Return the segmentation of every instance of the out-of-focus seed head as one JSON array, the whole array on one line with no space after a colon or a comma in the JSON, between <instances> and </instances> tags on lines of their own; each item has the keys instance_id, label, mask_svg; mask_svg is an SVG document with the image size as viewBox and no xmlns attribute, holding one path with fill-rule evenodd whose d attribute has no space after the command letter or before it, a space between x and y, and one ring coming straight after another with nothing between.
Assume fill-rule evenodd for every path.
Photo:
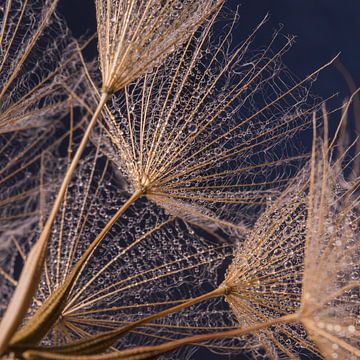
<instances>
[{"instance_id":1,"label":"out-of-focus seed head","mask_svg":"<svg viewBox=\"0 0 360 360\"><path fill-rule=\"evenodd\" d=\"M360 358L360 249L359 226L359 179L351 181L344 179L340 160L332 164L328 161L326 145L317 155L313 163L308 209L309 216L307 224L306 256L304 272L301 315L302 322L310 335L321 351L324 357L328 359L345 359L354 360Z\"/></svg>"},{"instance_id":2,"label":"out-of-focus seed head","mask_svg":"<svg viewBox=\"0 0 360 360\"><path fill-rule=\"evenodd\" d=\"M54 13L57 1L44 0L26 1L16 1L6 0L0 4L0 133L42 126L48 120L54 120L55 117L67 112L68 108L67 100L68 96L66 89L74 89L80 82L80 76L73 71L79 70L79 61L75 51L77 46L69 34L64 24Z\"/></svg>"}]
</instances>

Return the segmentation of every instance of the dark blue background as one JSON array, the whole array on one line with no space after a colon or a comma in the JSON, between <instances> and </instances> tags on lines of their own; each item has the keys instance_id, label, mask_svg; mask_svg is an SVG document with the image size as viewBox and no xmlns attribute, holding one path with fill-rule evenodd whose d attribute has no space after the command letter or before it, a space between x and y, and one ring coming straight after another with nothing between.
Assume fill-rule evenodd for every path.
<instances>
[{"instance_id":1,"label":"dark blue background","mask_svg":"<svg viewBox=\"0 0 360 360\"><path fill-rule=\"evenodd\" d=\"M360 85L360 0L233 0L227 2L227 6L234 10L238 7L240 18L239 24L234 35L234 42L242 40L250 30L263 18L266 13L270 13L270 19L265 28L271 32L281 24L285 25L281 32L297 36L297 40L294 46L286 55L284 61L293 72L300 78L305 76L329 60L337 53L341 52L340 59L352 75L356 83ZM93 0L60 0L60 8L75 36L94 33L96 29L94 4ZM329 106L333 107L340 105L345 97L349 96L349 91L344 80L335 67L331 67L321 73L313 88L313 93L325 98L335 93L339 93ZM205 351L201 351L192 359L219 359L218 356L210 354ZM308 144L311 136L307 133L303 141ZM91 50L96 57L96 47ZM262 31L264 37L270 33ZM262 41L260 33L259 43ZM309 355L303 358L310 359Z\"/></svg>"},{"instance_id":2,"label":"dark blue background","mask_svg":"<svg viewBox=\"0 0 360 360\"><path fill-rule=\"evenodd\" d=\"M236 30L233 41L241 40L267 13L271 14L267 27L271 31L280 24L284 24L283 33L297 36L296 43L291 51L285 56L285 61L291 70L301 78L330 59L337 53L341 52L340 59L351 73L356 82L360 84L360 66L358 66L360 59L360 1L356 0L227 0L227 6L234 10L238 7L240 15L239 26ZM94 0L60 0L60 10L64 15L75 36L93 33L96 29ZM314 92L323 97L339 92L339 104L343 97L350 95L342 78L333 67L322 73L314 87Z\"/></svg>"}]
</instances>

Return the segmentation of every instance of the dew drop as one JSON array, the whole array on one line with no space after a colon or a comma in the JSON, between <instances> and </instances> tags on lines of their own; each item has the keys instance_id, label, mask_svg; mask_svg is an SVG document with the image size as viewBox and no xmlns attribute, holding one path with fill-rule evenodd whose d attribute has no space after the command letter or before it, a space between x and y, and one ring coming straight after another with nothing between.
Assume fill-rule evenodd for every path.
<instances>
[{"instance_id":1,"label":"dew drop","mask_svg":"<svg viewBox=\"0 0 360 360\"><path fill-rule=\"evenodd\" d=\"M191 124L188 126L188 130L189 134L194 134L196 133L198 129L196 125L195 124Z\"/></svg>"}]
</instances>

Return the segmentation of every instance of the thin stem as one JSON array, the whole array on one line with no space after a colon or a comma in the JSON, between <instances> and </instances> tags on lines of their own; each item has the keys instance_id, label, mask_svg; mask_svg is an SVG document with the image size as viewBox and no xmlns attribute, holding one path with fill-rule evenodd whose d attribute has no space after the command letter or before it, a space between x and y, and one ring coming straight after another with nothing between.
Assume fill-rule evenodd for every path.
<instances>
[{"instance_id":1,"label":"thin stem","mask_svg":"<svg viewBox=\"0 0 360 360\"><path fill-rule=\"evenodd\" d=\"M10 343L11 348L16 348L24 344L36 344L46 335L49 330L58 319L67 304L67 298L78 277L87 261L93 252L114 224L125 211L141 196L143 192L142 190L138 190L129 198L109 221L95 239L86 250L77 262L70 273L65 279L63 283L49 296L45 302L30 319L26 325L15 334Z\"/></svg>"},{"instance_id":2,"label":"thin stem","mask_svg":"<svg viewBox=\"0 0 360 360\"><path fill-rule=\"evenodd\" d=\"M174 313L198 303L214 297L222 296L227 293L227 286L220 286L219 288L197 297L187 300L180 304L143 318L137 321L130 323L124 327L93 336L65 345L58 347L51 347L51 352L65 355L66 354L96 354L106 350L123 335L127 333L135 328L168 315ZM44 352L50 351L50 348L43 348Z\"/></svg>"},{"instance_id":3,"label":"thin stem","mask_svg":"<svg viewBox=\"0 0 360 360\"><path fill-rule=\"evenodd\" d=\"M51 232L52 226L62 202L64 195L83 152L86 146L92 130L95 125L96 121L108 99L108 93L103 93L91 120L89 123L74 157L66 173L48 218L41 234L36 243L31 250L24 266L17 286L0 324L0 355L4 353L12 336L25 316L30 305L34 294L38 286L43 265L45 260L48 240Z\"/></svg>"},{"instance_id":4,"label":"thin stem","mask_svg":"<svg viewBox=\"0 0 360 360\"><path fill-rule=\"evenodd\" d=\"M233 330L208 334L195 335L153 346L148 346L136 347L131 349L100 355L68 355L51 352L33 351L28 351L23 354L24 359L41 359L84 360L140 360L153 358L183 346L213 340L232 337L245 335L250 333L254 333L272 326L287 323L299 322L299 315L295 313L293 314L287 315L261 323L257 323L251 326L243 327Z\"/></svg>"},{"instance_id":5,"label":"thin stem","mask_svg":"<svg viewBox=\"0 0 360 360\"><path fill-rule=\"evenodd\" d=\"M231 337L240 336L247 334L256 332L274 325L295 322L298 320L298 314L290 314L274 319L247 327L228 331L212 333L213 334L206 334L196 335L168 342L160 345L139 347L138 348L121 351L114 354L110 357L109 355L105 356L98 356L97 359L116 359L139 360L152 358L173 350L181 346L207 341Z\"/></svg>"},{"instance_id":6,"label":"thin stem","mask_svg":"<svg viewBox=\"0 0 360 360\"><path fill-rule=\"evenodd\" d=\"M90 245L78 261L73 269L72 274L76 273L76 277L80 275L81 270L93 252L108 232L116 222L134 202L143 194L143 190L136 190L132 195L118 210L103 228L94 241Z\"/></svg>"},{"instance_id":7,"label":"thin stem","mask_svg":"<svg viewBox=\"0 0 360 360\"><path fill-rule=\"evenodd\" d=\"M228 290L226 286L220 286L219 288L197 297L186 301L180 304L170 308L164 310L158 313L153 314L149 316L134 322L126 326L121 330L124 332L128 332L133 329L139 326L152 321L166 316L184 309L208 299L225 295Z\"/></svg>"}]
</instances>

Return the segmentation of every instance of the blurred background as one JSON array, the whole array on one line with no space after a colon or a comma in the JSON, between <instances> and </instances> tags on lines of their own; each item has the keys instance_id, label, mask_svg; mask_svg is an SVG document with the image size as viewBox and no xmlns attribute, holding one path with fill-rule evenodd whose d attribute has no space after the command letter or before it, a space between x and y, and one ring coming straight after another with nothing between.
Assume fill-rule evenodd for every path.
<instances>
[{"instance_id":1,"label":"blurred background","mask_svg":"<svg viewBox=\"0 0 360 360\"><path fill-rule=\"evenodd\" d=\"M306 75L329 60L340 52L340 59L352 76L356 83L360 85L360 48L357 42L360 37L360 1L355 0L226 0L226 7L234 11L238 9L240 16L239 26L234 31L234 42L240 42L249 32L266 14L271 15L264 31L260 32L258 36L258 42L264 44L261 37L283 25L282 33L296 36L296 42L291 51L287 53L284 60L290 69L300 78ZM96 31L94 0L60 0L60 10L66 19L75 36L89 35ZM316 94L323 97L338 93L338 100L341 104L343 98L350 94L343 78L334 67L330 67L320 75L313 89ZM97 50L94 48L94 56Z\"/></svg>"},{"instance_id":2,"label":"blurred background","mask_svg":"<svg viewBox=\"0 0 360 360\"><path fill-rule=\"evenodd\" d=\"M355 87L360 85L360 48L357 43L360 38L360 0L355 0L227 0L228 15L237 9L240 16L239 24L235 29L233 39L235 43L239 43L263 18L266 14L270 15L268 22L258 36L255 44L263 45L267 43L272 32L282 26L282 34L296 36L296 41L293 47L284 57L284 62L298 78L302 78L309 74L339 53L339 59L343 65L343 73L347 72L352 79ZM95 33L96 29L94 0L60 0L60 11L66 19L74 35L78 37ZM325 98L336 94L329 103L329 108L334 108L340 106L345 98L349 97L351 93L342 73L333 64L322 72L313 86L313 94ZM212 360L221 358L204 350L202 350L191 358L197 360L201 359ZM354 114L351 108L349 119L350 136L353 140L356 136ZM306 144L311 143L311 133L304 132L302 141ZM87 51L89 57L96 56L96 47L95 45ZM332 129L336 127L338 116L333 116L331 120ZM305 353L303 359L315 359Z\"/></svg>"}]
</instances>

